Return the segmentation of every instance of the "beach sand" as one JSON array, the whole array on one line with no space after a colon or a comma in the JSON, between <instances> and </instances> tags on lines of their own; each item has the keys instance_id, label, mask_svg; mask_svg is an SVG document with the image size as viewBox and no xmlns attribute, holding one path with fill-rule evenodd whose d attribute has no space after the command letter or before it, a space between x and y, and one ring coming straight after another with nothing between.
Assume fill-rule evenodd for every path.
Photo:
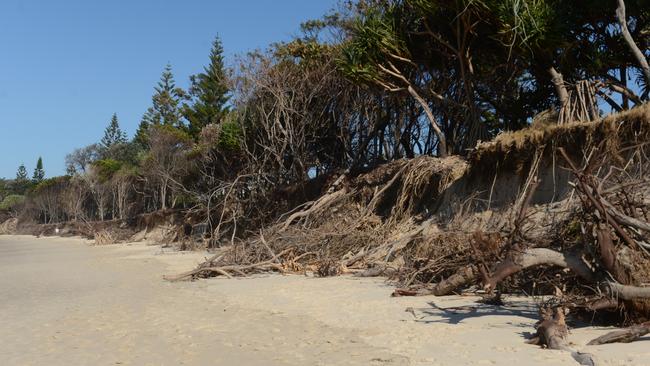
<instances>
[{"instance_id":1,"label":"beach sand","mask_svg":"<svg viewBox=\"0 0 650 366\"><path fill-rule=\"evenodd\" d=\"M443 297L391 298L392 287L380 279L362 279L350 277L323 278L272 275L241 279L214 279L191 282L168 283L161 276L191 269L205 257L206 253L179 253L142 243L93 247L89 241L67 238L37 238L25 236L0 236L0 365L394 365L577 365L568 352L545 350L525 343L525 335L532 331L537 318L536 303L530 299L507 297L504 308L478 304L475 297ZM611 329L586 327L571 330L570 338L576 349L592 353L601 365L650 365L650 338L630 344L584 346L589 340Z\"/></svg>"}]
</instances>

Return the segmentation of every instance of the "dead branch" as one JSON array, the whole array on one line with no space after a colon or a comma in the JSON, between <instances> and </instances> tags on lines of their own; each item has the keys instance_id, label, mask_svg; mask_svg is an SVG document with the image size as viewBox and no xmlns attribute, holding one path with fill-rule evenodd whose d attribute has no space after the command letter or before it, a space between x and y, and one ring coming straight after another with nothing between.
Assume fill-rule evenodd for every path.
<instances>
[{"instance_id":1,"label":"dead branch","mask_svg":"<svg viewBox=\"0 0 650 366\"><path fill-rule=\"evenodd\" d=\"M572 253L561 253L550 249L542 248L531 248L524 251L512 258L502 261L493 272L488 281L484 286L487 290L495 289L498 283L508 277L525 269L542 265L550 265L564 268L568 268L587 281L592 282L595 280L595 275L580 256Z\"/></svg>"},{"instance_id":2,"label":"dead branch","mask_svg":"<svg viewBox=\"0 0 650 366\"><path fill-rule=\"evenodd\" d=\"M610 332L604 335L594 339L589 342L588 345L599 345L613 343L629 343L637 340L646 334L650 333L650 321L642 324L632 326L625 329L621 329Z\"/></svg>"},{"instance_id":3,"label":"dead branch","mask_svg":"<svg viewBox=\"0 0 650 366\"><path fill-rule=\"evenodd\" d=\"M636 44L628 28L626 16L626 10L624 0L618 0L618 6L616 10L616 17L621 28L621 32L625 41L633 55L640 67L643 73L646 83L650 84L650 66L643 52L639 48Z\"/></svg>"},{"instance_id":4,"label":"dead branch","mask_svg":"<svg viewBox=\"0 0 650 366\"><path fill-rule=\"evenodd\" d=\"M456 273L443 280L431 287L425 287L414 289L397 289L393 292L393 296L429 296L427 295L443 296L451 294L455 290L476 280L478 273L477 267L472 266L468 266L459 269Z\"/></svg>"},{"instance_id":5,"label":"dead branch","mask_svg":"<svg viewBox=\"0 0 650 366\"><path fill-rule=\"evenodd\" d=\"M206 275L212 273L224 275L231 278L227 271L233 271L242 274L250 270L261 270L259 271L274 269L282 272L284 271L281 266L276 261L283 256L294 249L290 248L285 250L268 260L248 265L229 265L214 267L211 261L191 271L179 274L180 275L164 276L163 278L168 281L173 282L191 279L193 279L200 275Z\"/></svg>"}]
</instances>

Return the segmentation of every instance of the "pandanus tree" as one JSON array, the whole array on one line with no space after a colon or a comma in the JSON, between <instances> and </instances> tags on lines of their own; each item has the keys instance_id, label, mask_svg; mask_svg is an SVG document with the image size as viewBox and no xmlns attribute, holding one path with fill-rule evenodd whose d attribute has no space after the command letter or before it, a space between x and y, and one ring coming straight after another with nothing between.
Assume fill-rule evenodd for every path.
<instances>
[{"instance_id":1,"label":"pandanus tree","mask_svg":"<svg viewBox=\"0 0 650 366\"><path fill-rule=\"evenodd\" d=\"M648 10L638 1L629 3L625 15L620 5L598 0L577 3L552 0L471 0L444 1L426 0L376 0L356 3L353 23L343 47L340 67L351 80L375 86L390 92L408 94L417 100L438 138L440 155L450 152L461 152L502 129L516 129L527 124L534 115L554 105L562 112L572 99L590 98L585 113L579 114L569 107L566 119L595 118L600 114L596 94L615 109L626 109L631 101L637 104L647 97L644 58L648 43ZM640 76L632 87L628 86L629 71ZM583 80L588 95L579 94Z\"/></svg>"},{"instance_id":2,"label":"pandanus tree","mask_svg":"<svg viewBox=\"0 0 650 366\"><path fill-rule=\"evenodd\" d=\"M437 137L439 145L438 153L442 156L449 152L461 152L503 128L518 128L524 124L531 111L541 110L540 99L522 85L528 77L521 61L509 55L510 50L503 45L502 34L492 5L477 1L450 1L398 0L363 3L357 7L358 14L349 39L344 46L341 65L344 72L354 80L376 85L390 92L407 93L418 102ZM523 25L516 24L518 32Z\"/></svg>"},{"instance_id":3,"label":"pandanus tree","mask_svg":"<svg viewBox=\"0 0 650 366\"><path fill-rule=\"evenodd\" d=\"M383 7L377 6L366 9L364 14L357 19L353 28L353 38L345 46L342 52L341 70L355 81L376 85L390 92L406 92L419 103L437 137L439 146L438 151L440 156L445 156L447 152L446 137L428 102L422 95L425 89L419 81L425 81L425 76L417 74L418 66L414 61L407 46L404 33L400 31L398 21L402 14L398 5L383 3ZM429 88L429 94L444 100L444 97Z\"/></svg>"}]
</instances>

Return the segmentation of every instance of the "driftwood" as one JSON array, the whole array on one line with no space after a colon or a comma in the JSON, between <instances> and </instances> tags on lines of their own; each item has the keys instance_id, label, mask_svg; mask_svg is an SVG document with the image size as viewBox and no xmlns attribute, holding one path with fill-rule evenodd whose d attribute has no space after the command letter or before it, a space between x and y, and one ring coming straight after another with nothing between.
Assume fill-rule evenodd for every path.
<instances>
[{"instance_id":1,"label":"driftwood","mask_svg":"<svg viewBox=\"0 0 650 366\"><path fill-rule=\"evenodd\" d=\"M494 288L496 284L509 276L519 272L527 268L543 265L549 265L567 268L571 270L582 278L590 282L599 282L603 284L603 292L607 293L614 298L619 298L625 300L650 299L650 287L643 287L639 286L625 285L608 280L601 280L596 276L582 259L580 255L573 253L561 253L550 249L542 248L532 248L521 252L519 256L512 259L507 259L499 264L495 272L490 278L486 288Z\"/></svg>"},{"instance_id":2,"label":"driftwood","mask_svg":"<svg viewBox=\"0 0 650 366\"><path fill-rule=\"evenodd\" d=\"M513 258L507 259L500 263L484 285L487 290L494 289L498 283L506 278L527 268L543 265L550 265L568 268L587 281L594 281L595 277L594 274L580 256L572 253L561 253L550 249L542 248L531 248L523 251Z\"/></svg>"},{"instance_id":3,"label":"driftwood","mask_svg":"<svg viewBox=\"0 0 650 366\"><path fill-rule=\"evenodd\" d=\"M636 325L623 329L613 331L590 341L587 345L599 345L613 343L629 343L637 340L646 334L650 333L650 321L642 324Z\"/></svg>"},{"instance_id":4,"label":"driftwood","mask_svg":"<svg viewBox=\"0 0 650 366\"><path fill-rule=\"evenodd\" d=\"M536 325L536 335L528 341L528 343L547 347L551 349L568 349L568 343L566 339L568 335L568 328L565 321L565 309L560 307L556 307L552 309L541 309L540 314L542 318Z\"/></svg>"},{"instance_id":5,"label":"driftwood","mask_svg":"<svg viewBox=\"0 0 650 366\"><path fill-rule=\"evenodd\" d=\"M293 249L287 249L268 260L257 263L246 265L234 265L216 266L212 264L213 262L206 262L201 266L193 270L176 275L162 277L166 280L173 282L193 279L200 275L206 275L210 274L223 275L229 278L232 278L231 272L235 272L239 275L244 276L246 271L256 270L257 271L264 271L275 270L281 272L285 272L281 265L277 263L277 260L292 250Z\"/></svg>"},{"instance_id":6,"label":"driftwood","mask_svg":"<svg viewBox=\"0 0 650 366\"><path fill-rule=\"evenodd\" d=\"M430 295L441 296L449 295L459 288L475 281L478 275L478 271L475 266L468 266L459 269L456 273L443 280L431 287L425 287L413 289L409 289L399 288L394 291L392 295L396 297L403 296L426 296Z\"/></svg>"},{"instance_id":7,"label":"driftwood","mask_svg":"<svg viewBox=\"0 0 650 366\"><path fill-rule=\"evenodd\" d=\"M589 366L595 366L596 364L591 354L576 351L569 347L568 338L568 328L565 321L566 309L560 307L556 307L551 309L544 308L539 311L542 318L536 326L536 335L528 341L528 343L543 346L551 349L568 351L576 361L582 365Z\"/></svg>"}]
</instances>

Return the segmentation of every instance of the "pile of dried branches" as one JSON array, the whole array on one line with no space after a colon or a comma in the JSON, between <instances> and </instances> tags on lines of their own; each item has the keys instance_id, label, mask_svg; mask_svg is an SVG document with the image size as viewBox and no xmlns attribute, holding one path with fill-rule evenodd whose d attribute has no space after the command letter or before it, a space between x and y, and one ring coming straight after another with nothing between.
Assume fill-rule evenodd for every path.
<instances>
[{"instance_id":1,"label":"pile of dried branches","mask_svg":"<svg viewBox=\"0 0 650 366\"><path fill-rule=\"evenodd\" d=\"M562 330L558 309L575 313L603 314L622 323L639 323L650 319L650 187L647 174L650 164L647 142L650 138L650 115L636 112L617 119L569 125L540 132L535 130L535 149L523 143L521 152L530 152L526 159L516 156L517 148L502 154L496 145L487 146L494 152L482 152L479 162L491 161L504 168L518 160L510 174L518 176L518 194L507 205L492 206L492 190L509 187L495 187L496 178L482 177L483 185L475 183L476 170L495 171L489 168L473 167L458 158L435 159L427 157L393 162L358 176L342 175L332 183L324 194L279 217L276 223L245 240L234 240L192 271L168 277L169 281L221 276L232 277L272 271L283 273L313 273L322 277L350 273L360 276L387 276L399 285L395 296L444 295L470 290L492 293L518 292L556 295L537 333L544 334L550 328ZM538 191L551 170L569 179L557 197L544 201ZM441 210L450 211L448 196L463 193L462 187L487 187L458 200L463 208L470 199L480 201L469 209L457 209L451 217L440 215ZM611 339L638 338L646 329L630 328L629 332ZM566 345L560 330L557 339L547 339L545 343ZM587 360L587 356L577 353L574 357ZM478 219L479 225L465 225Z\"/></svg>"},{"instance_id":2,"label":"pile of dried branches","mask_svg":"<svg viewBox=\"0 0 650 366\"><path fill-rule=\"evenodd\" d=\"M194 270L168 279L175 280L208 277L217 275L236 276L271 270L281 272L300 272L310 271L322 276L355 273L361 276L395 274L403 261L401 254L407 245L422 238L429 222L423 223L425 217L416 217L420 213L425 212L427 203L431 203L431 195L439 194L464 172L465 164L460 158L439 159L426 157L409 160L401 160L356 177L342 176L331 184L327 193L315 200L306 203L279 218L277 223L247 240L233 240L229 246L221 248L218 253Z\"/></svg>"},{"instance_id":3,"label":"pile of dried branches","mask_svg":"<svg viewBox=\"0 0 650 366\"><path fill-rule=\"evenodd\" d=\"M565 162L566 167L575 177L574 185L578 200L577 205L567 205L568 219L547 231L546 237L530 237L523 229L532 216L527 213L531 195L535 188L536 178L520 201L522 206L514 211L519 212L510 231L488 233L478 231L467 237L471 250L465 252L464 265L435 284L397 290L395 295L412 295L427 294L444 295L477 282L488 292L496 290L503 281L514 275L528 274L527 278L541 278L531 272L539 267L554 267L566 270L554 273L551 284L561 296L565 306L593 311L617 311L631 320L647 320L649 316L650 287L646 287L650 278L650 189L647 174L650 164L645 142L635 141L629 145L612 150L601 144L592 148L581 167L562 147L558 149Z\"/></svg>"}]
</instances>

